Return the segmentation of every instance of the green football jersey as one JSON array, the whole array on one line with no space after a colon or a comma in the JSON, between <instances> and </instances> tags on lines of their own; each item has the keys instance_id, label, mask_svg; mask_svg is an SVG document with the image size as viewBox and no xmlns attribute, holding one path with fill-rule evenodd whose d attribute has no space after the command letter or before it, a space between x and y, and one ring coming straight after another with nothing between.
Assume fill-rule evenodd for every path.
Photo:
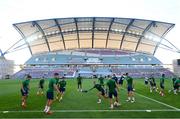
<instances>
[{"instance_id":1,"label":"green football jersey","mask_svg":"<svg viewBox=\"0 0 180 119\"><path fill-rule=\"evenodd\" d=\"M66 86L66 82L67 81L63 80L59 82L58 81L58 85L61 87L59 88L65 88Z\"/></svg>"},{"instance_id":2,"label":"green football jersey","mask_svg":"<svg viewBox=\"0 0 180 119\"><path fill-rule=\"evenodd\" d=\"M115 80L110 79L109 81L108 79L107 85L109 89L109 93L111 93L115 92L116 88L116 84Z\"/></svg>"},{"instance_id":3,"label":"green football jersey","mask_svg":"<svg viewBox=\"0 0 180 119\"><path fill-rule=\"evenodd\" d=\"M175 87L176 86L180 85L180 79L177 79L174 83Z\"/></svg>"},{"instance_id":4,"label":"green football jersey","mask_svg":"<svg viewBox=\"0 0 180 119\"><path fill-rule=\"evenodd\" d=\"M30 80L27 79L23 81L22 84L24 89L28 89L29 84Z\"/></svg>"},{"instance_id":5,"label":"green football jersey","mask_svg":"<svg viewBox=\"0 0 180 119\"><path fill-rule=\"evenodd\" d=\"M127 83L127 85L132 86L133 84L133 78L129 76L126 77Z\"/></svg>"},{"instance_id":6,"label":"green football jersey","mask_svg":"<svg viewBox=\"0 0 180 119\"><path fill-rule=\"evenodd\" d=\"M53 78L49 80L49 83L47 92L53 92L54 90L54 84L56 84L56 79Z\"/></svg>"},{"instance_id":7,"label":"green football jersey","mask_svg":"<svg viewBox=\"0 0 180 119\"><path fill-rule=\"evenodd\" d=\"M95 84L93 88L95 88L99 91L100 91L104 90L100 84Z\"/></svg>"}]
</instances>

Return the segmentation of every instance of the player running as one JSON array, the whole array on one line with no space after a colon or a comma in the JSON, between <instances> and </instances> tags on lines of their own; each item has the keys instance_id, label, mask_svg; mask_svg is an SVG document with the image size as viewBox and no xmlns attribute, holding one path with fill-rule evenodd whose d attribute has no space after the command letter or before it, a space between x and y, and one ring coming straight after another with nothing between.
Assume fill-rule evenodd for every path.
<instances>
[{"instance_id":1,"label":"player running","mask_svg":"<svg viewBox=\"0 0 180 119\"><path fill-rule=\"evenodd\" d=\"M58 86L60 93L60 95L58 92L56 99L60 101L61 101L65 92L66 86L66 84L65 77L63 76L61 81L58 82Z\"/></svg>"},{"instance_id":2,"label":"player running","mask_svg":"<svg viewBox=\"0 0 180 119\"><path fill-rule=\"evenodd\" d=\"M26 104L29 91L30 87L29 86L30 81L32 77L30 75L26 75L26 81L25 79L22 83L21 89L22 99L22 103L21 104L24 109L27 105Z\"/></svg>"},{"instance_id":3,"label":"player running","mask_svg":"<svg viewBox=\"0 0 180 119\"><path fill-rule=\"evenodd\" d=\"M82 78L79 73L77 79L78 89L77 90L82 92Z\"/></svg>"},{"instance_id":4,"label":"player running","mask_svg":"<svg viewBox=\"0 0 180 119\"><path fill-rule=\"evenodd\" d=\"M39 87L37 93L37 95L41 94L42 96L44 94L43 90L44 92L44 84L45 80L44 76L40 79L39 83Z\"/></svg>"},{"instance_id":5,"label":"player running","mask_svg":"<svg viewBox=\"0 0 180 119\"><path fill-rule=\"evenodd\" d=\"M90 89L89 90L89 91L95 88L99 91L97 95L98 95L98 102L96 103L100 104L102 99L102 97L107 98L105 94L105 90L103 88L101 84L96 84L96 81L92 82L94 83L94 86Z\"/></svg>"},{"instance_id":6,"label":"player running","mask_svg":"<svg viewBox=\"0 0 180 119\"><path fill-rule=\"evenodd\" d=\"M49 82L47 93L47 101L44 111L46 114L52 114L52 111L51 113L50 108L53 102L54 96L54 90L55 88L57 92L60 93L60 90L59 92L58 88L56 84L56 80L59 79L59 74L58 73L54 73L54 78L50 79Z\"/></svg>"},{"instance_id":7,"label":"player running","mask_svg":"<svg viewBox=\"0 0 180 119\"><path fill-rule=\"evenodd\" d=\"M115 105L116 106L120 106L119 102L118 99L119 101L118 96L118 92L117 94L118 87L116 82L114 82L116 81L110 78L109 79L107 82L107 86L109 90L110 106L110 108L113 109ZM113 95L115 97L115 101L113 105L113 99L112 101Z\"/></svg>"},{"instance_id":8,"label":"player running","mask_svg":"<svg viewBox=\"0 0 180 119\"><path fill-rule=\"evenodd\" d=\"M160 79L160 89L161 87L160 95L163 96L164 96L164 89L165 87L164 86L165 74L162 74L162 77Z\"/></svg>"},{"instance_id":9,"label":"player running","mask_svg":"<svg viewBox=\"0 0 180 119\"><path fill-rule=\"evenodd\" d=\"M101 86L104 87L104 79L101 74L100 77L98 79Z\"/></svg>"},{"instance_id":10,"label":"player running","mask_svg":"<svg viewBox=\"0 0 180 119\"><path fill-rule=\"evenodd\" d=\"M128 75L130 74L126 73L125 75L126 77L125 78L127 81L127 87L128 95L128 99L125 101L129 102L134 103L135 101L133 89L134 84L133 86L133 78Z\"/></svg>"}]
</instances>

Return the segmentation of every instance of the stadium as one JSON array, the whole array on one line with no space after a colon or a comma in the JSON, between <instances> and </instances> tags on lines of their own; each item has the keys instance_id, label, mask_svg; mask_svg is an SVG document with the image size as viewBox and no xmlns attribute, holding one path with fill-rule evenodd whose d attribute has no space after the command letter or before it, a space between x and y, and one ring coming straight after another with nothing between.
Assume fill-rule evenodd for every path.
<instances>
[{"instance_id":1,"label":"stadium","mask_svg":"<svg viewBox=\"0 0 180 119\"><path fill-rule=\"evenodd\" d=\"M104 17L74 17L70 18L60 18L46 19L15 23L13 25L22 38L8 49L1 57L7 54L21 50L28 49L31 56L23 65L19 71L11 75L11 79L1 82L3 87L8 82L12 82L11 86L18 90L21 80L23 80L28 73L33 78L30 84L32 89L29 98L32 98L28 102L29 104L27 108L23 109L12 102L20 100L20 94L15 94L14 91L8 89L7 92L13 95L8 104L6 102L2 97L0 100L4 105L0 108L0 117L9 118L13 117L48 118L57 117L70 118L74 117L79 118L138 118L180 118L179 111L180 111L179 94L167 93L172 86L171 79L177 74L165 67L163 63L157 58L154 56L158 49L164 49L170 51L179 53L179 49L169 41L165 37L176 24L151 20L128 18ZM133 105L125 101L127 97L126 92L126 87L124 84L120 89L120 102L123 105L112 110L108 108L109 104L108 100L104 101L100 106L96 102L96 90L87 93L77 92L76 89L76 79L79 74L83 77L83 89L85 90L90 88L93 86L92 82L97 80L99 76L107 77L115 74L119 79L124 73L129 73L130 76L134 78L135 84L135 96L137 100ZM54 73L58 73L67 79L67 91L62 102L54 102L52 110L54 110L54 114L49 116L43 114L42 110L43 110L45 102L45 96L36 97L37 86L40 78L44 77L48 80L49 78L53 78ZM157 84L159 87L159 79L163 73L167 79L165 85L165 96L161 97L158 92L149 93L149 88L144 85L144 78L152 76L157 79ZM48 81L45 81L45 89L47 89ZM3 95L7 98L11 98L9 95ZM6 73L1 75L4 76L8 74ZM9 69L13 69L11 65ZM11 72L8 69L7 72Z\"/></svg>"}]
</instances>

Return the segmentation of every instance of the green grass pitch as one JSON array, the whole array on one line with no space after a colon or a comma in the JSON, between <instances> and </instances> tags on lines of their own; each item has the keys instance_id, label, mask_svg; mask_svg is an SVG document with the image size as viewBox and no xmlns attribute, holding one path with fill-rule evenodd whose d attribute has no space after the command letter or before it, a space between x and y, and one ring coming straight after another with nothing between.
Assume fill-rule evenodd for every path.
<instances>
[{"instance_id":1,"label":"green grass pitch","mask_svg":"<svg viewBox=\"0 0 180 119\"><path fill-rule=\"evenodd\" d=\"M61 102L55 101L52 106L52 111L55 112L51 115L47 115L43 113L43 111L46 101L45 95L39 96L36 95L39 80L33 78L30 83L30 91L29 96L27 102L27 108L22 110L21 105L21 94L20 92L21 80L0 80L0 118L180 118L180 94L176 95L172 93L168 93L168 90L171 89L172 84L171 80L165 80L165 96L161 97L159 94L154 92L152 93L149 92L149 87L144 86L144 80L140 79L134 79L135 85L135 94L136 102L134 103L126 102L127 96L126 85L126 81L124 81L124 85L119 91L119 99L122 105L114 109L113 110L109 109L109 99L103 99L101 104L97 104L97 90L95 89L87 93L78 92L77 87L76 80L67 80L67 85L65 94ZM93 81L98 79L83 79L83 89L90 89L93 85ZM45 90L47 90L48 80L45 80ZM157 78L156 81L158 88L159 86L159 82Z\"/></svg>"}]
</instances>

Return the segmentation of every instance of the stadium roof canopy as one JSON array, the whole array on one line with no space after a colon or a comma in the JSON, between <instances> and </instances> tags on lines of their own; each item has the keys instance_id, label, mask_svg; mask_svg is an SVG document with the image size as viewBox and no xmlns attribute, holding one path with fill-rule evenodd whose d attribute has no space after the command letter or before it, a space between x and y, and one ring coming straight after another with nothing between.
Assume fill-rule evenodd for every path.
<instances>
[{"instance_id":1,"label":"stadium roof canopy","mask_svg":"<svg viewBox=\"0 0 180 119\"><path fill-rule=\"evenodd\" d=\"M18 23L12 24L21 35L22 39L20 40L7 50L7 52L12 52L18 50L24 49L25 48L29 48L29 50L32 55L40 53L57 51L75 49L97 48L98 49L114 49L126 51L139 52L150 54L154 55L158 47L160 47L169 50L176 51L178 50L174 45L164 38L167 33L173 28L175 24L156 21L128 18L120 18L98 17L79 17L75 18L59 18L40 20Z\"/></svg>"}]
</instances>

